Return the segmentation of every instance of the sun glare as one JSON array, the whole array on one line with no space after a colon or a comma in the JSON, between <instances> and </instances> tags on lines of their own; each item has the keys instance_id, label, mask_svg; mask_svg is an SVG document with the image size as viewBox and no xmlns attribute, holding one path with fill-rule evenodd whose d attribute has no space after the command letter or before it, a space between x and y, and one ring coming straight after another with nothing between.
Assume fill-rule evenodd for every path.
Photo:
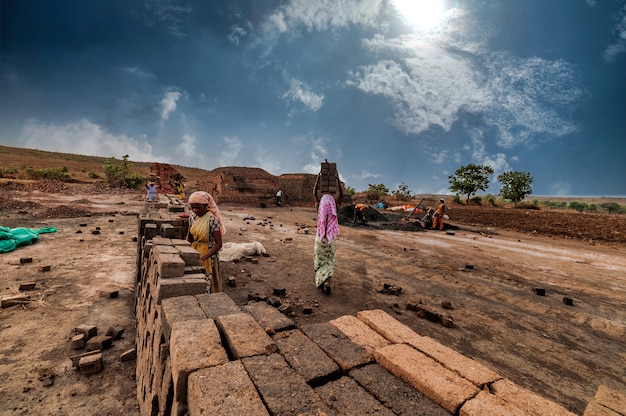
<instances>
[{"instance_id":1,"label":"sun glare","mask_svg":"<svg viewBox=\"0 0 626 416\"><path fill-rule=\"evenodd\" d=\"M445 14L445 0L392 0L392 4L402 17L406 24L413 26L417 29L423 31L428 31L437 27L442 20Z\"/></svg>"}]
</instances>

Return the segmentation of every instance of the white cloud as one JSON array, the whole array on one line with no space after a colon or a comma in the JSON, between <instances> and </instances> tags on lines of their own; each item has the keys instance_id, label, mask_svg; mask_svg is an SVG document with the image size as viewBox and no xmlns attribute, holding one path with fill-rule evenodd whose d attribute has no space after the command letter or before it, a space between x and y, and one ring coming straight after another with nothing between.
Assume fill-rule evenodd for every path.
<instances>
[{"instance_id":1,"label":"white cloud","mask_svg":"<svg viewBox=\"0 0 626 416\"><path fill-rule=\"evenodd\" d=\"M177 101L181 98L182 94L177 91L167 91L164 95L160 102L161 111L160 114L162 122L167 121L170 115L176 110L177 106Z\"/></svg>"},{"instance_id":2,"label":"white cloud","mask_svg":"<svg viewBox=\"0 0 626 416\"><path fill-rule=\"evenodd\" d=\"M617 37L616 41L608 46L605 50L603 56L606 62L613 62L617 57L619 55L626 52L626 6L625 4L618 14L616 19L617 21L616 25L613 29Z\"/></svg>"},{"instance_id":3,"label":"white cloud","mask_svg":"<svg viewBox=\"0 0 626 416\"><path fill-rule=\"evenodd\" d=\"M596 4L597 3L596 0L586 0L587 5L591 7L594 7Z\"/></svg>"},{"instance_id":4,"label":"white cloud","mask_svg":"<svg viewBox=\"0 0 626 416\"><path fill-rule=\"evenodd\" d=\"M231 28L231 32L228 36L229 41L236 46L238 46L240 42L240 38L247 35L247 31L242 27L237 25L233 25Z\"/></svg>"},{"instance_id":5,"label":"white cloud","mask_svg":"<svg viewBox=\"0 0 626 416\"><path fill-rule=\"evenodd\" d=\"M146 11L151 14L147 18L146 24L153 25L158 22L164 24L172 35L179 38L185 37L187 35L182 30L184 20L190 15L192 11L191 7L184 7L177 4L176 0L146 0L144 4Z\"/></svg>"},{"instance_id":6,"label":"white cloud","mask_svg":"<svg viewBox=\"0 0 626 416\"><path fill-rule=\"evenodd\" d=\"M267 150L263 148L260 148L257 153L255 157L256 166L257 166L269 173L274 175L278 175L282 174L281 169L281 163L274 154L268 154Z\"/></svg>"},{"instance_id":7,"label":"white cloud","mask_svg":"<svg viewBox=\"0 0 626 416\"><path fill-rule=\"evenodd\" d=\"M146 141L145 137L135 138L124 135L114 135L93 122L84 119L79 121L60 125L39 122L35 120L28 120L24 126L20 138L20 147L67 153L107 157L114 157L120 159L125 155L129 155L129 160L152 162L168 162L168 159L154 154L152 145Z\"/></svg>"},{"instance_id":8,"label":"white cloud","mask_svg":"<svg viewBox=\"0 0 626 416\"><path fill-rule=\"evenodd\" d=\"M238 164L238 158L242 148L243 148L243 144L238 137L224 137L222 140L225 145L224 149L220 153L218 158L218 162L219 166L232 166Z\"/></svg>"},{"instance_id":9,"label":"white cloud","mask_svg":"<svg viewBox=\"0 0 626 416\"><path fill-rule=\"evenodd\" d=\"M554 196L567 196L571 195L572 185L572 184L566 181L560 181L553 183L550 187L550 191L549 195Z\"/></svg>"},{"instance_id":10,"label":"white cloud","mask_svg":"<svg viewBox=\"0 0 626 416\"><path fill-rule=\"evenodd\" d=\"M310 86L299 80L291 78L289 90L282 97L294 101L299 101L309 109L314 112L320 109L323 104L324 95L314 93Z\"/></svg>"}]
</instances>

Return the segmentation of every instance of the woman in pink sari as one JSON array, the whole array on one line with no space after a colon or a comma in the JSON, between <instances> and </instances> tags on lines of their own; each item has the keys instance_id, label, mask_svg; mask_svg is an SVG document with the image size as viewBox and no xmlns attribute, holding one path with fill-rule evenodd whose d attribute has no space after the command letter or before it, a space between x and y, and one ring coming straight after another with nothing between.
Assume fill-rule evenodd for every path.
<instances>
[{"instance_id":1,"label":"woman in pink sari","mask_svg":"<svg viewBox=\"0 0 626 416\"><path fill-rule=\"evenodd\" d=\"M343 192L338 173L336 178L339 192L336 201L334 195L329 192L321 192L321 199L318 194L319 190L320 175L317 176L313 192L316 203L319 206L317 216L317 230L314 248L314 259L315 283L318 289L327 295L331 295L331 280L333 276L336 259L336 237L339 233L339 228L337 212L337 206L339 206L343 198Z\"/></svg>"}]
</instances>

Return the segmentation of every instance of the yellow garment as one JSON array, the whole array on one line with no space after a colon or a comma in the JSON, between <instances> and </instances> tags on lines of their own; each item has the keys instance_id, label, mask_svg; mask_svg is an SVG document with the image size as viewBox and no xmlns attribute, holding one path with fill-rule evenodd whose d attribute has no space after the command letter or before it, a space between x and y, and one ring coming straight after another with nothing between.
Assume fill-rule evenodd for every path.
<instances>
[{"instance_id":1,"label":"yellow garment","mask_svg":"<svg viewBox=\"0 0 626 416\"><path fill-rule=\"evenodd\" d=\"M211 219L213 216L211 212L207 212L206 214L196 219L190 228L189 231L193 237L194 241L191 245L202 256L208 252L212 246L210 235L211 232L210 227ZM215 254L202 262L206 272L210 277L211 293L222 292L222 281L219 266L219 257L217 251Z\"/></svg>"}]
</instances>

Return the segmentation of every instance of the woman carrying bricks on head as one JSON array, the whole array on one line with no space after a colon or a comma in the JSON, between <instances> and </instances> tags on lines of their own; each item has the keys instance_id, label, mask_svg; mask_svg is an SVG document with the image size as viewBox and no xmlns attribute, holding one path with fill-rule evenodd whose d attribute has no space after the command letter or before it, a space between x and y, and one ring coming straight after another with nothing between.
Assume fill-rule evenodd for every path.
<instances>
[{"instance_id":1,"label":"woman carrying bricks on head","mask_svg":"<svg viewBox=\"0 0 626 416\"><path fill-rule=\"evenodd\" d=\"M219 251L222 247L222 237L225 233L225 229L217 206L213 198L209 193L202 191L198 191L191 194L188 201L190 205L192 212L189 218L189 231L187 235L187 241L191 242L194 249L200 253L200 259L207 275L210 293L222 292L222 281L219 266Z\"/></svg>"},{"instance_id":2,"label":"woman carrying bricks on head","mask_svg":"<svg viewBox=\"0 0 626 416\"><path fill-rule=\"evenodd\" d=\"M338 195L337 201L330 190L321 189L321 198L317 195L320 191L320 182L321 172L318 176L315 183L313 192L315 201L318 206L317 221L317 230L314 248L314 259L315 283L318 289L327 295L331 295L331 288L330 284L333 276L336 259L336 237L339 233L339 228L337 212L337 207L341 202L343 198L343 192L340 180L337 172L335 172Z\"/></svg>"}]
</instances>

